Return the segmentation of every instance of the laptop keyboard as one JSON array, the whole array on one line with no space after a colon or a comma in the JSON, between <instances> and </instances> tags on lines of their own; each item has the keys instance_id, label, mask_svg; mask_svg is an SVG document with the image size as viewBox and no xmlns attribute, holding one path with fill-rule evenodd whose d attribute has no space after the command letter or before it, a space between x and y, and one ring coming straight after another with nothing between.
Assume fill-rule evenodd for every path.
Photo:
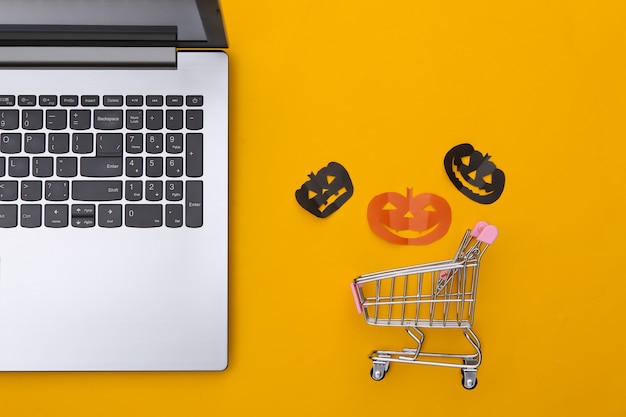
<instances>
[{"instance_id":1,"label":"laptop keyboard","mask_svg":"<svg viewBox=\"0 0 626 417\"><path fill-rule=\"evenodd\" d=\"M202 190L203 160L203 96L199 95L104 95L60 95L0 95L0 228L130 227L139 228L164 227L173 228L202 226L203 196Z\"/></svg>"}]
</instances>

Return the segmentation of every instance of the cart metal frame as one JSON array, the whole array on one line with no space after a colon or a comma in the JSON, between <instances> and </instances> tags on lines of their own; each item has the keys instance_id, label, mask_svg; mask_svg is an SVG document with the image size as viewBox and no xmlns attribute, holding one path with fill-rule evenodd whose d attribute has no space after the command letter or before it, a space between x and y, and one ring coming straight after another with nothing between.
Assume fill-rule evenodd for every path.
<instances>
[{"instance_id":1,"label":"cart metal frame","mask_svg":"<svg viewBox=\"0 0 626 417\"><path fill-rule=\"evenodd\" d=\"M450 260L417 265L362 275L350 283L358 313L362 313L368 325L403 327L417 346L399 351L389 350L375 350L370 355L373 364L370 375L376 382L383 379L392 362L435 366L461 369L463 388L474 389L477 383L477 369L482 362L481 341L472 329L481 259L487 249L495 240L498 234L497 227L479 221L474 228L466 231L454 257ZM471 353L428 352L421 350L426 336L421 328L460 329L472 349Z\"/></svg>"}]
</instances>

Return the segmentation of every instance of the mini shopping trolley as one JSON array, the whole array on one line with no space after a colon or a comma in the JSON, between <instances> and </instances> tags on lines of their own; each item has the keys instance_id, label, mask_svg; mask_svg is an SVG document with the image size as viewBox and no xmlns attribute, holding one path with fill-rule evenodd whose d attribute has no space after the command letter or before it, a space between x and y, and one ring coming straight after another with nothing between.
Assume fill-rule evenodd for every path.
<instances>
[{"instance_id":1,"label":"mini shopping trolley","mask_svg":"<svg viewBox=\"0 0 626 417\"><path fill-rule=\"evenodd\" d=\"M409 336L417 343L417 348L405 348L401 351L376 350L369 355L372 362L371 377L377 381L383 379L392 362L436 366L462 369L462 387L473 390L477 383L477 369L482 359L480 341L472 328L480 263L482 257L486 250L496 239L498 232L496 227L480 221L473 229L467 230L453 259L362 275L351 283L352 291L358 312L362 314L369 325L404 327ZM470 354L458 353L424 352L422 348L425 337L423 328L460 329L473 349Z\"/></svg>"}]
</instances>

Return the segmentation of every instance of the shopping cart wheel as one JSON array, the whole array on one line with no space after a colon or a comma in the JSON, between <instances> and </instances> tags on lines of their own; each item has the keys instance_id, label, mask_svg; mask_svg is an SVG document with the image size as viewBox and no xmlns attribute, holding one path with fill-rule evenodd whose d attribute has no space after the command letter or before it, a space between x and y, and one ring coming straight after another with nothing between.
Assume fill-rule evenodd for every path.
<instances>
[{"instance_id":1,"label":"shopping cart wheel","mask_svg":"<svg viewBox=\"0 0 626 417\"><path fill-rule=\"evenodd\" d=\"M478 380L477 382L476 371L474 370L463 370L462 384L465 389L470 390L474 389L477 385Z\"/></svg>"},{"instance_id":2,"label":"shopping cart wheel","mask_svg":"<svg viewBox=\"0 0 626 417\"><path fill-rule=\"evenodd\" d=\"M370 375L373 380L378 381L382 380L386 374L386 373L389 369L389 362L374 362L373 365L372 369L370 371Z\"/></svg>"},{"instance_id":3,"label":"shopping cart wheel","mask_svg":"<svg viewBox=\"0 0 626 417\"><path fill-rule=\"evenodd\" d=\"M463 361L464 365L468 365L473 367L467 368L461 368L462 376L462 384L465 389L471 390L475 388L477 384L477 367L478 361L474 358L465 358Z\"/></svg>"}]
</instances>

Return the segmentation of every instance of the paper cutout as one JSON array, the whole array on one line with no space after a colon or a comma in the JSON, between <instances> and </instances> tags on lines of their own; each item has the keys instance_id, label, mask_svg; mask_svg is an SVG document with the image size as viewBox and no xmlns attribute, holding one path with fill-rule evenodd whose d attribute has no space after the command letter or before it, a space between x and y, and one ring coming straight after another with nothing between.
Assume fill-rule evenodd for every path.
<instances>
[{"instance_id":1,"label":"paper cutout","mask_svg":"<svg viewBox=\"0 0 626 417\"><path fill-rule=\"evenodd\" d=\"M490 204L496 201L501 195L504 189L505 181L505 176L502 170L498 169L495 164L490 160L491 156L487 154L484 155L478 151L470 144L464 143L454 147L445 155L444 162L444 167L447 174L453 185L467 197L476 202L483 204Z\"/></svg>"},{"instance_id":2,"label":"paper cutout","mask_svg":"<svg viewBox=\"0 0 626 417\"><path fill-rule=\"evenodd\" d=\"M413 196L411 188L407 188L406 196L395 192L387 192L376 196L369 202L367 215L370 228L375 234L389 242L397 244L414 245L423 245L431 243L443 237L447 232L451 223L451 207L445 199L435 194L429 193L424 193Z\"/></svg>"},{"instance_id":3,"label":"paper cutout","mask_svg":"<svg viewBox=\"0 0 626 417\"><path fill-rule=\"evenodd\" d=\"M312 171L309 175L309 180L302 185L302 187L295 192L296 199L300 206L317 217L324 218L335 212L353 195L354 189L351 179L346 169L340 164L336 162L330 162L327 166L321 169L315 175Z\"/></svg>"}]
</instances>

